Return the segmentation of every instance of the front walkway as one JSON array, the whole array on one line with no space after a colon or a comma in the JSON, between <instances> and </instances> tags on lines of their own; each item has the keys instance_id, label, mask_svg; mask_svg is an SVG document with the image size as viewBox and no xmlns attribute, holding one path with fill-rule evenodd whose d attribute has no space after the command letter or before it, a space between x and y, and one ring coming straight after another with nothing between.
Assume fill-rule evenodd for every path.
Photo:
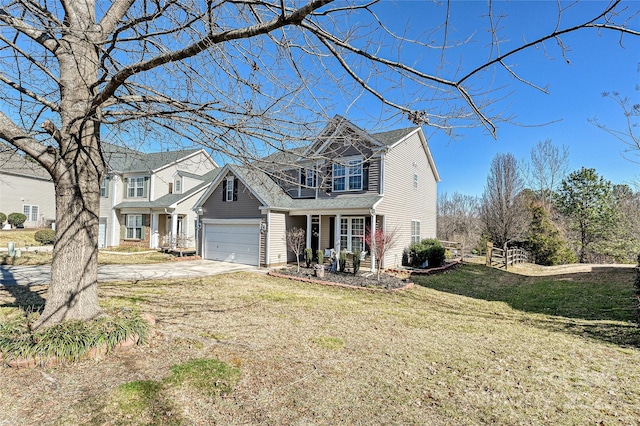
<instances>
[{"instance_id":1,"label":"front walkway","mask_svg":"<svg viewBox=\"0 0 640 426\"><path fill-rule=\"evenodd\" d=\"M196 260L192 261L170 262L153 264L131 265L103 265L98 267L98 281L139 280L189 278L244 271L262 271L259 268L247 265L207 260ZM50 280L50 266L14 266L0 265L0 285L4 286L27 285L47 285Z\"/></svg>"}]
</instances>

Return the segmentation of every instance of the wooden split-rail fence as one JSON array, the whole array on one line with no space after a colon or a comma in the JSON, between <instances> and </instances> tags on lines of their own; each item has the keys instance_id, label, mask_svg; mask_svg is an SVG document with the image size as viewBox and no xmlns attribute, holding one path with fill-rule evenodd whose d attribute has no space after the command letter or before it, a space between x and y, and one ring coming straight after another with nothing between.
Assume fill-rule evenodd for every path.
<instances>
[{"instance_id":1,"label":"wooden split-rail fence","mask_svg":"<svg viewBox=\"0 0 640 426\"><path fill-rule=\"evenodd\" d=\"M486 256L486 265L492 267L504 268L506 270L511 265L523 263L528 261L528 256L526 250L519 248L508 248L506 244L503 248L494 247L492 243L488 241L487 245Z\"/></svg>"}]
</instances>

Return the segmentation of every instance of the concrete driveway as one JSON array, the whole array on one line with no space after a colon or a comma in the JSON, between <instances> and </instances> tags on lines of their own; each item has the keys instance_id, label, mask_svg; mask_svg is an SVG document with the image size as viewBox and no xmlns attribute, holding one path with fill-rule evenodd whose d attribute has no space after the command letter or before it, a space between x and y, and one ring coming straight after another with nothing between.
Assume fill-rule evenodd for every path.
<instances>
[{"instance_id":1,"label":"concrete driveway","mask_svg":"<svg viewBox=\"0 0 640 426\"><path fill-rule=\"evenodd\" d=\"M128 265L103 265L98 267L98 281L111 281L122 280L127 281L161 279L185 278L205 276L242 271L267 271L256 267L247 265L224 262L205 260L195 260L193 261L167 262L154 264ZM50 282L50 266L8 266L0 265L0 285L5 286L26 285L44 285Z\"/></svg>"}]
</instances>

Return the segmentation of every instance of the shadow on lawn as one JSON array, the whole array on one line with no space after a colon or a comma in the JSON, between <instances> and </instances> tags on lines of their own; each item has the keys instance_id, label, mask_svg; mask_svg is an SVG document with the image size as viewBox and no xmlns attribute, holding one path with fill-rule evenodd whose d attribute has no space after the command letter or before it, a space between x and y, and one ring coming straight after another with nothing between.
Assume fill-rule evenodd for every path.
<instances>
[{"instance_id":1,"label":"shadow on lawn","mask_svg":"<svg viewBox=\"0 0 640 426\"><path fill-rule=\"evenodd\" d=\"M533 317L528 320L538 326L559 331L565 331L620 345L640 347L640 329L635 323L633 282L635 275L633 268L594 267L591 272L568 273L546 276L524 276L479 265L465 265L449 274L412 278L416 284L437 290L488 301L498 301L506 303L514 309L526 312L549 315L549 318L541 319Z\"/></svg>"},{"instance_id":2,"label":"shadow on lawn","mask_svg":"<svg viewBox=\"0 0 640 426\"><path fill-rule=\"evenodd\" d=\"M46 288L41 286L39 290L34 291L34 287L23 285L18 285L12 273L4 268L0 268L4 285L0 285L0 307L16 307L26 312L42 312L45 304L45 300L42 295L46 293Z\"/></svg>"}]
</instances>

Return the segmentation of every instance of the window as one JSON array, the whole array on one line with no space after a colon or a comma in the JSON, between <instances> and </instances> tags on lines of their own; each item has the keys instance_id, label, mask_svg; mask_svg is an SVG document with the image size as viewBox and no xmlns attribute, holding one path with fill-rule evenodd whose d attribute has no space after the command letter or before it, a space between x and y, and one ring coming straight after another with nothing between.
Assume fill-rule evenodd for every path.
<instances>
[{"instance_id":1,"label":"window","mask_svg":"<svg viewBox=\"0 0 640 426\"><path fill-rule=\"evenodd\" d=\"M181 192L181 185L182 181L181 177L176 177L174 181L173 189L173 193L180 194Z\"/></svg>"},{"instance_id":2,"label":"window","mask_svg":"<svg viewBox=\"0 0 640 426\"><path fill-rule=\"evenodd\" d=\"M105 178L103 178L100 189L100 197L106 198L107 196L108 198L108 188L109 180L106 176Z\"/></svg>"},{"instance_id":3,"label":"window","mask_svg":"<svg viewBox=\"0 0 640 426\"><path fill-rule=\"evenodd\" d=\"M226 201L232 201L237 200L236 192L234 183L235 179L232 177L227 177L225 181L223 181L223 200Z\"/></svg>"},{"instance_id":4,"label":"window","mask_svg":"<svg viewBox=\"0 0 640 426\"><path fill-rule=\"evenodd\" d=\"M127 198L133 198L146 197L146 177L134 177L132 178L128 178L127 185Z\"/></svg>"},{"instance_id":5,"label":"window","mask_svg":"<svg viewBox=\"0 0 640 426\"><path fill-rule=\"evenodd\" d=\"M413 185L416 190L418 187L418 175L416 174L414 174L413 179Z\"/></svg>"},{"instance_id":6,"label":"window","mask_svg":"<svg viewBox=\"0 0 640 426\"><path fill-rule=\"evenodd\" d=\"M341 218L340 229L340 248L352 252L364 250L365 220L363 217L350 217L346 218Z\"/></svg>"},{"instance_id":7,"label":"window","mask_svg":"<svg viewBox=\"0 0 640 426\"><path fill-rule=\"evenodd\" d=\"M314 188L316 184L316 172L314 168L300 168L300 183L306 187L310 188Z\"/></svg>"},{"instance_id":8,"label":"window","mask_svg":"<svg viewBox=\"0 0 640 426\"><path fill-rule=\"evenodd\" d=\"M26 217L26 221L36 222L38 221L39 209L37 205L23 205L23 213Z\"/></svg>"},{"instance_id":9,"label":"window","mask_svg":"<svg viewBox=\"0 0 640 426\"><path fill-rule=\"evenodd\" d=\"M347 161L346 164L334 163L332 176L333 186L333 191L358 191L363 189L363 164L361 158L355 158Z\"/></svg>"},{"instance_id":10,"label":"window","mask_svg":"<svg viewBox=\"0 0 640 426\"><path fill-rule=\"evenodd\" d=\"M143 215L126 215L126 239L143 239Z\"/></svg>"},{"instance_id":11,"label":"window","mask_svg":"<svg viewBox=\"0 0 640 426\"><path fill-rule=\"evenodd\" d=\"M421 241L420 228L420 221L418 220L412 220L411 223L411 243L418 243Z\"/></svg>"}]
</instances>

